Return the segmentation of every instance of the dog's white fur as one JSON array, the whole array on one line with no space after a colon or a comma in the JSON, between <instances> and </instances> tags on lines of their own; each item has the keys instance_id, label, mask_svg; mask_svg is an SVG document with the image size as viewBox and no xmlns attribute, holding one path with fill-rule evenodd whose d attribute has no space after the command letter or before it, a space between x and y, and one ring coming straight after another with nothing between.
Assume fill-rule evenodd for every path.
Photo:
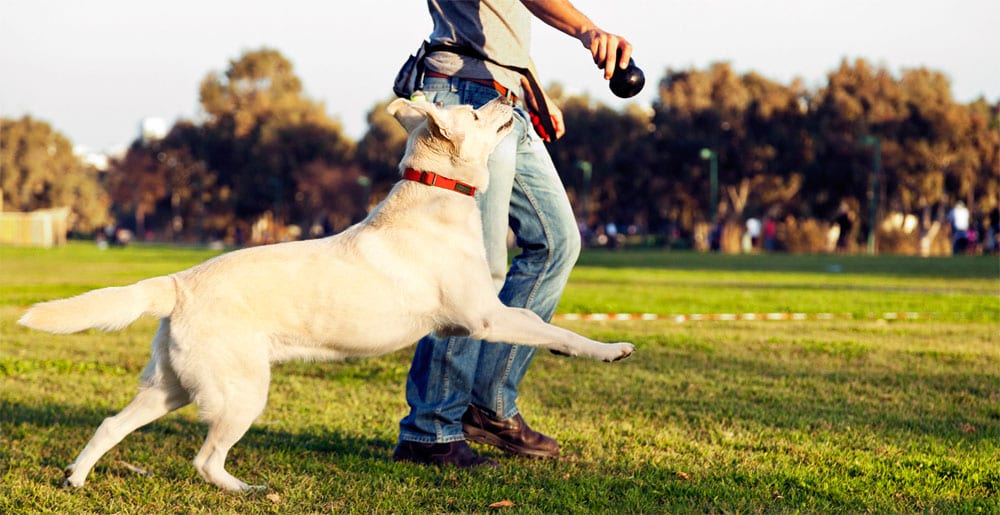
<instances>
[{"instance_id":1,"label":"dog's white fur","mask_svg":"<svg viewBox=\"0 0 1000 515\"><path fill-rule=\"evenodd\" d=\"M90 328L117 331L145 314L162 318L152 344L152 358L142 375L140 392L120 413L105 420L67 472L66 485L81 487L97 460L133 430L194 401L210 428L193 465L206 480L228 491L253 488L224 470L225 456L266 406L271 362L293 359L332 359L388 353L410 345L427 333L459 334L487 340L535 346L611 362L628 356L635 350L629 343L603 344L546 323L529 310L504 307L498 299L486 264L479 212L474 198L412 181L401 181L365 220L333 237L245 249L225 254L178 273L144 280L129 286L99 289L75 297L35 305L18 322L25 326L55 333L70 333ZM487 157L510 129L513 109L503 100L494 101L474 111L469 105L441 109L430 103L396 100L388 109L411 133L401 167L435 172L485 190L488 182Z\"/></svg>"}]
</instances>

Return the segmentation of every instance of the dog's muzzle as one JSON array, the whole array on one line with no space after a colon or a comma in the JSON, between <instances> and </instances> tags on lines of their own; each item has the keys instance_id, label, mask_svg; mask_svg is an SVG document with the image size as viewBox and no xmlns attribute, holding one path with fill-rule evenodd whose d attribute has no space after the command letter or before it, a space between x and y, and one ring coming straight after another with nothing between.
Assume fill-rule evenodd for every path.
<instances>
[{"instance_id":1,"label":"dog's muzzle","mask_svg":"<svg viewBox=\"0 0 1000 515\"><path fill-rule=\"evenodd\" d=\"M505 131L510 129L514 123L514 119L513 114L506 122L497 129L498 134Z\"/></svg>"}]
</instances>

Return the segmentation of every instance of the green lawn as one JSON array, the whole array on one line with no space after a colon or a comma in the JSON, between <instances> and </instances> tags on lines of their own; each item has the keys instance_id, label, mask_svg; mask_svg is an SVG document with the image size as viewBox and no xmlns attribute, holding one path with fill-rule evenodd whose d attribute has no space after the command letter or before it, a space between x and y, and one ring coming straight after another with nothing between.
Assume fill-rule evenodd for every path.
<instances>
[{"instance_id":1,"label":"green lawn","mask_svg":"<svg viewBox=\"0 0 1000 515\"><path fill-rule=\"evenodd\" d=\"M726 256L656 251L584 252L560 307L561 312L741 313L752 312L850 313L855 318L797 321L674 322L669 320L616 322L562 321L558 323L598 339L635 341L639 351L626 362L607 364L540 354L522 386L520 407L534 427L559 439L565 456L556 462L512 459L484 447L478 450L501 461L501 469L469 472L392 463L398 421L407 411L402 391L412 349L379 358L335 363L292 363L275 367L268 409L230 454L229 469L241 479L270 486L264 493L227 495L204 482L190 464L206 432L192 406L134 433L99 461L83 490L62 490L62 468L72 461L104 417L113 414L132 398L156 322L145 318L122 332L57 336L27 331L14 323L28 304L178 270L217 254L212 251L151 246L104 250L80 243L53 250L0 248L0 512L235 512L561 512L885 512L996 513L1000 511L1000 267L997 257L934 259L844 256ZM930 315L918 320L885 321L880 312L916 312ZM489 506L501 500L514 504L506 510Z\"/></svg>"}]
</instances>

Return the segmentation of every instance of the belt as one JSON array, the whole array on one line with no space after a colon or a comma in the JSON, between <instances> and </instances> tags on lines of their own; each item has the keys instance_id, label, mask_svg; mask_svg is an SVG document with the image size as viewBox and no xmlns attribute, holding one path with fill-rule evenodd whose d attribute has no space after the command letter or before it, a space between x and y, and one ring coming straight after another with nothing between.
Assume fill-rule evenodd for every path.
<instances>
[{"instance_id":1,"label":"belt","mask_svg":"<svg viewBox=\"0 0 1000 515\"><path fill-rule=\"evenodd\" d=\"M506 98L515 104L518 100L518 96L509 89L498 82L490 79L480 79L457 77L458 78L486 86L496 90L501 96ZM424 73L426 77L449 79L456 77L429 70Z\"/></svg>"}]
</instances>

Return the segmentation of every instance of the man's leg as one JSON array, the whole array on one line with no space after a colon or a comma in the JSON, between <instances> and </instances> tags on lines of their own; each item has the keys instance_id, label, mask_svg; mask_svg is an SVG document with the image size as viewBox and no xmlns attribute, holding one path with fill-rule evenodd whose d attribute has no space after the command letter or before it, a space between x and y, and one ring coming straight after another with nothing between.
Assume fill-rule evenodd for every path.
<instances>
[{"instance_id":1,"label":"man's leg","mask_svg":"<svg viewBox=\"0 0 1000 515\"><path fill-rule=\"evenodd\" d=\"M411 411L400 423L400 444L393 456L399 459L432 463L450 463L460 466L481 465L483 460L476 461L464 441L461 419L471 400L471 392L482 345L482 340L455 337L441 338L429 335L418 343L407 379L406 397ZM490 269L499 289L507 267L506 244L508 209L514 173L515 153L519 129L515 131L501 142L489 159L490 186L485 193L477 196L484 220L484 236ZM496 92L476 83L446 79L428 79L423 90L430 101L445 104L467 103L478 107L496 96ZM440 444L459 444L465 447L454 445L447 449ZM414 444L427 444L422 447Z\"/></svg>"},{"instance_id":2,"label":"man's leg","mask_svg":"<svg viewBox=\"0 0 1000 515\"><path fill-rule=\"evenodd\" d=\"M565 191L544 145L530 130L518 143L516 172L510 196L509 221L522 252L515 257L500 292L500 299L505 305L530 309L546 320L551 320L581 247L579 231ZM495 445L515 454L540 457L558 456L558 444L553 440L530 429L520 416L516 404L518 388L537 350L533 347L487 343L482 346L472 391L473 408L466 415L466 435L476 441Z\"/></svg>"}]
</instances>

